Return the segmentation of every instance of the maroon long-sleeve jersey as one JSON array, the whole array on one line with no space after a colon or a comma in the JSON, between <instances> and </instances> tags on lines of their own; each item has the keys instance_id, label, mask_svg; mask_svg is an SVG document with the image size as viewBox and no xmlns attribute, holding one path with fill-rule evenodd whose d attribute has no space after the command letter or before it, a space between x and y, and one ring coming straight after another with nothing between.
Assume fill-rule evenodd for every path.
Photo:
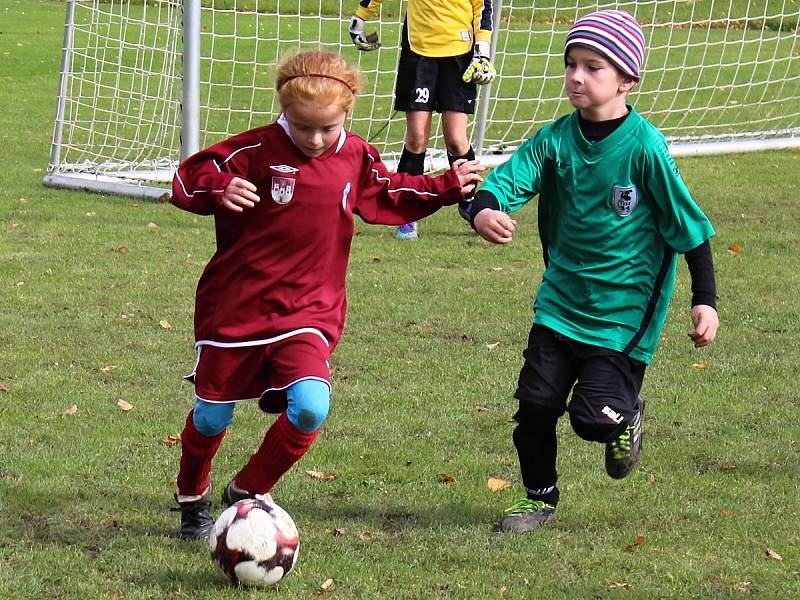
<instances>
[{"instance_id":1,"label":"maroon long-sleeve jersey","mask_svg":"<svg viewBox=\"0 0 800 600\"><path fill-rule=\"evenodd\" d=\"M276 123L244 132L193 155L181 164L173 180L172 203L180 208L202 215L215 215L217 249L200 278L196 292L195 333L198 345L242 346L262 343L304 330L314 330L324 336L332 350L338 342L344 326L346 311L345 281L356 214L367 223L398 225L426 217L442 206L462 200L458 178L452 170L436 178L388 172L375 149L359 137L344 130L337 143L319 157L310 158L301 153L291 141L282 118ZM237 176L256 184L261 201L253 207L237 214L216 204L228 183Z\"/></svg>"}]
</instances>

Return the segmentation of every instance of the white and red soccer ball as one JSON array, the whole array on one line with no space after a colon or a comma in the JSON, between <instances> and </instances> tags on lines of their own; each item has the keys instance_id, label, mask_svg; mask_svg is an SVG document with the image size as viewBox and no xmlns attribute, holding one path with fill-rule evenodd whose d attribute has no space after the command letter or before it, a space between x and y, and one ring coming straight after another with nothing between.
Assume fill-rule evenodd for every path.
<instances>
[{"instance_id":1,"label":"white and red soccer ball","mask_svg":"<svg viewBox=\"0 0 800 600\"><path fill-rule=\"evenodd\" d=\"M297 561L299 548L299 538L297 529L290 515L278 505L259 498L240 500L227 508L217 519L209 536L209 545L213 561L233 585L266 586L278 583L291 571Z\"/></svg>"}]
</instances>

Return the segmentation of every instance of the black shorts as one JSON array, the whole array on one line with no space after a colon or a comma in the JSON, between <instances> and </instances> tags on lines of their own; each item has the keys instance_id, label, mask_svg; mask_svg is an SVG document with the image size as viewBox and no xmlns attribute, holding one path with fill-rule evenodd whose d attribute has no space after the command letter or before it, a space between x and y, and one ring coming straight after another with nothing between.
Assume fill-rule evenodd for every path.
<instances>
[{"instance_id":1,"label":"black shorts","mask_svg":"<svg viewBox=\"0 0 800 600\"><path fill-rule=\"evenodd\" d=\"M475 83L467 83L462 80L462 76L472 60L472 51L459 56L449 57L426 57L415 53L404 44L401 50L396 81L394 110L401 111L414 110L418 111L439 112L449 111L474 114L477 87Z\"/></svg>"},{"instance_id":2,"label":"black shorts","mask_svg":"<svg viewBox=\"0 0 800 600\"><path fill-rule=\"evenodd\" d=\"M566 409L574 426L596 431L599 437L610 437L631 421L640 408L639 394L647 365L620 352L575 341L540 325L533 325L528 340L528 346L523 354L525 361L520 373L515 396L521 404L526 403L562 415Z\"/></svg>"}]
</instances>

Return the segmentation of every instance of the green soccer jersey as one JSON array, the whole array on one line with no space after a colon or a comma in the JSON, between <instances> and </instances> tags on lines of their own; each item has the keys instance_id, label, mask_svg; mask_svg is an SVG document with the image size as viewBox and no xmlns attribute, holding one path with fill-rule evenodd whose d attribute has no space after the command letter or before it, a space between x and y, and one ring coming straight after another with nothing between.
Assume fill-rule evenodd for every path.
<instances>
[{"instance_id":1,"label":"green soccer jersey","mask_svg":"<svg viewBox=\"0 0 800 600\"><path fill-rule=\"evenodd\" d=\"M534 303L534 321L579 342L621 351L637 360L650 363L662 331L674 285L678 254L694 249L715 234L712 225L690 195L668 150L664 136L631 107L629 115L611 135L596 143L587 142L580 130L577 111L545 126L515 152L510 159L492 171L481 188L493 194L504 212L515 212L539 194L539 231L545 251L546 268Z\"/></svg>"}]
</instances>

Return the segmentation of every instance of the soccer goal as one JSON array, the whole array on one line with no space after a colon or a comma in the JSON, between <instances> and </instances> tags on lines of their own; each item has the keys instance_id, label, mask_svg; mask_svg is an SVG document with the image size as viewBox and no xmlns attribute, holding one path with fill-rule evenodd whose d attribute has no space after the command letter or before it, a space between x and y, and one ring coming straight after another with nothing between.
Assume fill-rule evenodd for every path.
<instances>
[{"instance_id":1,"label":"soccer goal","mask_svg":"<svg viewBox=\"0 0 800 600\"><path fill-rule=\"evenodd\" d=\"M200 149L237 132L274 121L279 111L273 88L275 66L291 51L320 48L340 53L360 66L367 85L346 126L372 143L391 165L403 150L404 114L392 111L393 89L405 0L383 0L380 17L367 24L367 31L377 31L384 46L373 52L357 52L346 29L358 0L67 0L61 73L51 156L45 185L157 198L163 197L179 160ZM642 82L635 88L630 101L667 135L674 155L700 154L800 147L800 2L765 0L582 2L575 0L494 0L493 58L500 74L494 83L481 89L477 111L469 126L473 146L487 165L497 164L540 127L572 109L563 97L563 38L568 27L578 17L600 8L624 8L643 22L648 48ZM437 118L426 168L435 171L447 165Z\"/></svg>"}]
</instances>

